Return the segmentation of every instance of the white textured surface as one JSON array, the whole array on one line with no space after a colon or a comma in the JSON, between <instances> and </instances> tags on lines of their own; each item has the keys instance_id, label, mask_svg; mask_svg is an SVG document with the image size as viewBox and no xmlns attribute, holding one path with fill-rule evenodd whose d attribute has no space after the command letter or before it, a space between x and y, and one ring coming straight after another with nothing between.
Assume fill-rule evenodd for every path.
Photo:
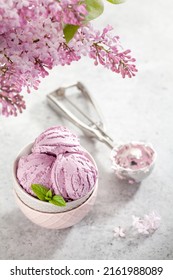
<instances>
[{"instance_id":1,"label":"white textured surface","mask_svg":"<svg viewBox=\"0 0 173 280\"><path fill-rule=\"evenodd\" d=\"M165 1L159 0L129 0L126 4L113 7L108 4L105 14L95 23L101 28L107 21L115 27L116 33L120 35L124 46L132 49L137 61L139 72L136 78L124 80L107 70L100 67L94 67L92 61L85 59L68 67L54 69L48 78L43 81L38 92L27 97L27 110L17 118L0 119L0 155L0 259L173 259L173 213L172 209L173 193L172 183L173 179L173 129L172 120L173 116L172 73L173 58L172 54L173 44L173 27L172 18L173 2L169 0ZM58 124L63 124L77 132L81 139L81 143L94 157L98 165L100 173L98 198L94 207L90 214L77 225L71 228L63 230L47 230L38 227L27 220L17 207L15 203L12 191L12 183L11 168L14 157L23 146L32 141L41 132L46 128ZM67 121L58 117L47 105L45 95L57 87L66 84L70 84L78 80L84 82L96 98L102 110L106 120L108 130L113 137L118 140L148 140L154 144L158 154L158 158L156 166L151 176L144 181L140 186L130 186L116 180L110 168L109 149L103 144L85 137L83 133ZM134 237L130 232L124 240L118 240L113 237L113 228L120 225L124 227L129 226L131 222L131 214L142 215L155 209L163 219L159 230L149 237Z\"/></svg>"}]
</instances>

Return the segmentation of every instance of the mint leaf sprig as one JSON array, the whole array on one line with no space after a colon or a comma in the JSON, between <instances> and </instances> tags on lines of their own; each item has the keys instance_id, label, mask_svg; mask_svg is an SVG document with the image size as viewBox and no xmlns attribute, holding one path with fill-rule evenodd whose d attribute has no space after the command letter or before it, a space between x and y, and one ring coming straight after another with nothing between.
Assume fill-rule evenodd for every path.
<instances>
[{"instance_id":1,"label":"mint leaf sprig","mask_svg":"<svg viewBox=\"0 0 173 280\"><path fill-rule=\"evenodd\" d=\"M38 199L43 201L48 202L57 206L63 207L66 206L66 203L63 197L59 195L54 195L51 189L48 188L40 184L33 184L32 183L31 188L34 193L38 198Z\"/></svg>"}]
</instances>

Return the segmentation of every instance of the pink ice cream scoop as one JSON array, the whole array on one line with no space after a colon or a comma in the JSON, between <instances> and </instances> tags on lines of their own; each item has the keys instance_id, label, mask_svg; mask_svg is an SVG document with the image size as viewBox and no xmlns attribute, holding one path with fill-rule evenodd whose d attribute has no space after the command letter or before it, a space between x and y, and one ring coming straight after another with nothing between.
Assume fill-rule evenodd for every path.
<instances>
[{"instance_id":1,"label":"pink ice cream scoop","mask_svg":"<svg viewBox=\"0 0 173 280\"><path fill-rule=\"evenodd\" d=\"M67 200L75 200L80 198L84 196L94 187L97 177L97 172L96 168L93 164L84 154L76 153L72 154L59 155L53 165L51 175L52 185L53 191L54 189L55 194L59 194L63 196Z\"/></svg>"},{"instance_id":2,"label":"pink ice cream scoop","mask_svg":"<svg viewBox=\"0 0 173 280\"><path fill-rule=\"evenodd\" d=\"M37 137L34 143L32 150L33 153L37 152L38 153L45 153L50 154L57 155L61 153L63 154L67 152L76 152L81 150L79 139L78 137L66 128L62 126L56 126L47 129Z\"/></svg>"},{"instance_id":3,"label":"pink ice cream scoop","mask_svg":"<svg viewBox=\"0 0 173 280\"><path fill-rule=\"evenodd\" d=\"M34 196L35 196L31 189L31 184L40 184L47 187L48 188L52 188L51 176L51 172L52 166L56 158L53 156L45 154L33 153L35 154L30 154L26 156L24 156L19 159L17 171L17 177L20 184L26 191L28 193Z\"/></svg>"}]
</instances>

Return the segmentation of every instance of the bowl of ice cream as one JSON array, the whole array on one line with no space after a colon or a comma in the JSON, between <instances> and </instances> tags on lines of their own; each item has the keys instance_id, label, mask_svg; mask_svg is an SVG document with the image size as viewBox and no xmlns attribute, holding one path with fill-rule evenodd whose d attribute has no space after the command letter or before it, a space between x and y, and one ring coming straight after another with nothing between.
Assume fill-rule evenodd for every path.
<instances>
[{"instance_id":1,"label":"bowl of ice cream","mask_svg":"<svg viewBox=\"0 0 173 280\"><path fill-rule=\"evenodd\" d=\"M69 212L73 217L73 211L74 209L76 217L82 217L81 213L76 213L82 209L87 209L86 214L88 213L96 198L98 179L96 163L92 157L79 143L79 139L66 128L59 126L48 129L36 138L35 142L27 145L20 151L13 164L13 178L15 195L17 203L22 211L29 219L38 224L40 224L39 219L36 217L41 215L42 222L45 214L45 222L48 214L53 215L54 225L56 224L56 228L59 228L54 215L56 214L58 219L65 219L64 215L69 216ZM52 204L52 198L48 200L42 199L34 193L32 187L34 185L44 187L51 192L52 197L59 197L65 201L65 205L56 205ZM43 221L42 226L49 227ZM66 227L63 221L61 223ZM84 211L82 210L84 216ZM33 216L35 220L33 221Z\"/></svg>"}]
</instances>

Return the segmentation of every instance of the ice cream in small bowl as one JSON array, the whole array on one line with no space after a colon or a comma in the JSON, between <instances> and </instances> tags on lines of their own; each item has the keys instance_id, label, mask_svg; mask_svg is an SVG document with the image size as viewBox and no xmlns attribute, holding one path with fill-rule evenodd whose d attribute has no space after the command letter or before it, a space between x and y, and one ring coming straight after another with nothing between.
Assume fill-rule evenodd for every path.
<instances>
[{"instance_id":1,"label":"ice cream in small bowl","mask_svg":"<svg viewBox=\"0 0 173 280\"><path fill-rule=\"evenodd\" d=\"M13 168L14 190L17 203L26 216L35 223L47 228L64 228L73 225L84 217L91 209L95 201L97 192L98 176L97 167L95 162L91 155L80 145L78 137L62 126L52 127L43 132L35 141L22 149L14 162Z\"/></svg>"},{"instance_id":2,"label":"ice cream in small bowl","mask_svg":"<svg viewBox=\"0 0 173 280\"><path fill-rule=\"evenodd\" d=\"M144 179L148 177L152 170L153 170L156 159L156 153L151 144L146 143L142 142L129 142L131 143L121 144L118 145L112 150L111 155L112 163L112 167L114 170L117 177L123 180L127 180L131 184L135 183L139 183Z\"/></svg>"}]
</instances>

